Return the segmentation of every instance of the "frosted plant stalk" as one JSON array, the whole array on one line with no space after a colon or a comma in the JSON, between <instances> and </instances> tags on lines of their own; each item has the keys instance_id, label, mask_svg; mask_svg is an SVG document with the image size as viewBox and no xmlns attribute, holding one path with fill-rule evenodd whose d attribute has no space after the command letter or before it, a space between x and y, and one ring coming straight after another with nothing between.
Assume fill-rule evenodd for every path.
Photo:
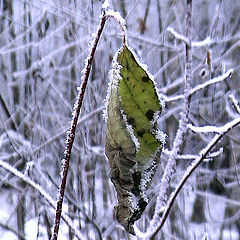
<instances>
[{"instance_id":1,"label":"frosted plant stalk","mask_svg":"<svg viewBox=\"0 0 240 240\"><path fill-rule=\"evenodd\" d=\"M207 156L212 149L219 141L222 137L232 129L238 125L240 124L240 118L238 118L231 122L226 124L222 127L222 131L220 134L216 134L212 139L208 145L203 149L201 151L198 158L196 158L188 168L182 179L178 185L175 190L171 195L169 200L168 201L164 212L160 222L155 227L153 234L149 236L154 237L156 233L160 230L167 218L175 199L187 180L194 171Z\"/></svg>"},{"instance_id":2,"label":"frosted plant stalk","mask_svg":"<svg viewBox=\"0 0 240 240\"><path fill-rule=\"evenodd\" d=\"M156 235L160 228L156 228L158 225L160 219L160 225L162 222L160 218L163 212L168 214L169 209L166 208L167 197L168 197L167 193L169 189L171 180L174 170L176 163L176 159L181 147L183 140L184 135L187 129L188 115L190 103L191 95L189 95L191 81L192 81L192 63L191 40L191 28L192 28L191 24L192 4L191 0L187 0L187 6L186 29L186 35L190 42L185 44L185 77L184 100L184 108L181 114L181 118L179 122L179 126L173 143L173 147L171 152L162 177L159 192L157 198L156 205L153 217L148 228L145 236L151 237ZM139 231L135 232L139 234Z\"/></svg>"},{"instance_id":3,"label":"frosted plant stalk","mask_svg":"<svg viewBox=\"0 0 240 240\"><path fill-rule=\"evenodd\" d=\"M219 76L209 80L192 88L189 92L188 94L191 96L197 92L213 84L215 84L223 81L229 77L231 77L232 73L233 73L233 69L229 69L227 72ZM179 100L184 99L184 95L183 94L181 95L174 96L172 97L168 97L164 95L162 95L163 98L165 102L170 102Z\"/></svg>"},{"instance_id":4,"label":"frosted plant stalk","mask_svg":"<svg viewBox=\"0 0 240 240\"><path fill-rule=\"evenodd\" d=\"M233 125L234 125L234 124L239 122L240 120L240 118L237 118L235 119L230 122L226 124L222 127L210 126L197 127L192 125L193 124L188 124L188 128L190 128L193 132L198 133L206 133L204 134L211 133L220 133L218 134L225 132L227 127Z\"/></svg>"},{"instance_id":5,"label":"frosted plant stalk","mask_svg":"<svg viewBox=\"0 0 240 240\"><path fill-rule=\"evenodd\" d=\"M11 173L28 184L29 185L41 195L48 203L54 210L55 207L55 202L52 198L40 185L36 183L32 180L25 174L22 173L15 168L11 166L7 163L0 159L0 167L4 168L7 171ZM78 230L74 225L74 224L70 218L63 212L62 215L62 217L66 224L73 230L76 235L78 239L85 239L84 237Z\"/></svg>"},{"instance_id":6,"label":"frosted plant stalk","mask_svg":"<svg viewBox=\"0 0 240 240\"><path fill-rule=\"evenodd\" d=\"M63 162L62 167L63 170L61 174L62 175L61 182L59 189L58 200L57 202L56 213L54 228L52 238L52 240L57 240L62 210L63 199L65 190L66 183L69 164L71 153L72 148L75 136L75 134L77 123L79 117L80 111L83 101L83 99L87 84L89 77L93 59L97 46L107 18L104 11L101 17L100 24L99 24L96 36L93 42L90 51L90 53L85 62L84 74L82 78L82 83L80 88L78 88L79 92L76 101L74 105L74 109L72 114L72 118L70 126L70 130L68 132L66 142L66 148L64 152L64 159L61 161Z\"/></svg>"}]
</instances>

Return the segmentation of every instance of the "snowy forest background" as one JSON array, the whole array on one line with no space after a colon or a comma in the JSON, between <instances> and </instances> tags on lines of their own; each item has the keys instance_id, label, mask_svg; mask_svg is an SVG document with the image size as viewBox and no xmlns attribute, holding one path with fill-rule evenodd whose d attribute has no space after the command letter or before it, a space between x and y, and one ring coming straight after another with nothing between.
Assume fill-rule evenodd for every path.
<instances>
[{"instance_id":1,"label":"snowy forest background","mask_svg":"<svg viewBox=\"0 0 240 240\"><path fill-rule=\"evenodd\" d=\"M84 61L89 53L89 45L98 26L102 3L98 0L0 0L0 162L8 163L40 186L56 201L60 179L61 161L65 147L66 132L69 126L73 105L77 95L77 88L80 84ZM128 234L113 218L113 208L116 203L116 194L110 179L109 164L104 154L106 126L102 116L108 83L108 74L113 56L121 45L121 30L114 20L109 19L106 25L95 55L90 77L90 81L87 87L71 158L64 203L64 211L73 221L76 227L88 239L139 239ZM165 148L161 156L162 168L159 168L149 191L150 201L148 206L137 226L145 232L153 215L163 170L173 146L183 105L181 97L184 91L185 63L184 39L180 37L185 35L186 0L113 0L111 7L119 12L126 21L128 42L143 62L147 64L165 101L165 107L159 120L161 130L167 134ZM191 87L200 86L192 96L189 114L189 123L195 126L213 126L220 127L233 120L239 118L240 113L237 102L240 98L240 49L240 2L236 0L193 0L192 20L192 40L200 43L192 48L192 78ZM200 165L184 186L177 198L166 223L155 239L214 239L221 240L240 239L240 128L236 127L217 143L207 159ZM0 163L0 240L29 239L50 239L54 222L54 209L39 192L22 179L14 175ZM177 185L187 168L200 152L211 140L216 133L202 133L198 127L195 134L189 127L185 134L184 142L178 155L176 169L171 182L172 190ZM61 221L59 239L77 239L65 222ZM233 69L232 77L225 77L213 84L200 85L226 73L229 69ZM170 33L172 28L179 35Z\"/></svg>"}]
</instances>

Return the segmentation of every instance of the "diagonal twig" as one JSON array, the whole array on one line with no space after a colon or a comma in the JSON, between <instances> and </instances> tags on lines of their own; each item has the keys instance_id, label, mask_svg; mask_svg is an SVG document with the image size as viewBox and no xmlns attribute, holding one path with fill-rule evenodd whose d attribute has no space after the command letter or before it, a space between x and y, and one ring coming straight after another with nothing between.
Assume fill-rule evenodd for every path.
<instances>
[{"instance_id":1,"label":"diagonal twig","mask_svg":"<svg viewBox=\"0 0 240 240\"><path fill-rule=\"evenodd\" d=\"M16 169L17 168L11 166L7 163L1 159L0 160L0 167L4 169L10 173L14 175L25 182L29 185L41 195L48 203L54 210L55 206L55 202L52 198L40 185L36 183L27 176L22 173ZM80 239L84 239L83 235L75 228L73 223L71 219L64 213L61 216L66 223L73 231L79 240Z\"/></svg>"}]
</instances>

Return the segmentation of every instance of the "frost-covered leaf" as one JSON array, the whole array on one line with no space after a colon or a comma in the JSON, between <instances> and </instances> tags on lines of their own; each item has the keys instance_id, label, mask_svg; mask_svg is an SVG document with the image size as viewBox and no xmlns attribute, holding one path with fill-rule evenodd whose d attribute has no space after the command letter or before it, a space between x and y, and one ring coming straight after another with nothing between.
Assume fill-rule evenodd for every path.
<instances>
[{"instance_id":1,"label":"frost-covered leaf","mask_svg":"<svg viewBox=\"0 0 240 240\"><path fill-rule=\"evenodd\" d=\"M117 191L119 205L115 209L115 214L116 218L125 228L129 232L134 234L133 227L134 222L139 219L147 204L146 190L150 183L157 167L163 143L163 135L158 132L156 128L156 120L162 109L153 80L128 47L124 45L117 53L113 62L113 68L110 75L110 81L107 100L107 128L106 147L105 151L110 163L111 173L111 179Z\"/></svg>"},{"instance_id":2,"label":"frost-covered leaf","mask_svg":"<svg viewBox=\"0 0 240 240\"><path fill-rule=\"evenodd\" d=\"M161 145L160 140L156 138L154 131L154 125L156 118L159 114L162 108L159 100L157 94L156 89L153 82L150 78L146 72L138 63L135 59L131 51L126 47L125 47L118 57L118 62L122 67L120 71L122 78L119 84L119 94L121 101L121 108L126 116L128 124L132 126L134 133L138 140L140 145L137 155L137 161L142 165L147 163L152 155Z\"/></svg>"}]
</instances>

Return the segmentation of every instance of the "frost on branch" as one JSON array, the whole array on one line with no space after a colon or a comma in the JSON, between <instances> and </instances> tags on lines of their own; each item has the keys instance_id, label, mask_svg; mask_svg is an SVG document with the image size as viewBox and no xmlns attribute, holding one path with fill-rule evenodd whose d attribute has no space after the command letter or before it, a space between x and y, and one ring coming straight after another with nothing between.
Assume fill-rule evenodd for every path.
<instances>
[{"instance_id":1,"label":"frost on branch","mask_svg":"<svg viewBox=\"0 0 240 240\"><path fill-rule=\"evenodd\" d=\"M105 151L110 163L111 173L111 179L117 191L118 204L115 208L115 216L119 223L123 225L128 232L134 235L133 225L141 216L147 205L148 201L146 191L149 186L154 175L159 162L161 152L164 141L164 134L156 128L157 119L162 109L162 104L159 99L155 85L151 75L147 73L146 67L138 61L132 52L127 46L123 46L117 53L113 61L113 68L110 73L110 80L106 104L107 102L105 117L107 124L106 146Z\"/></svg>"}]
</instances>

